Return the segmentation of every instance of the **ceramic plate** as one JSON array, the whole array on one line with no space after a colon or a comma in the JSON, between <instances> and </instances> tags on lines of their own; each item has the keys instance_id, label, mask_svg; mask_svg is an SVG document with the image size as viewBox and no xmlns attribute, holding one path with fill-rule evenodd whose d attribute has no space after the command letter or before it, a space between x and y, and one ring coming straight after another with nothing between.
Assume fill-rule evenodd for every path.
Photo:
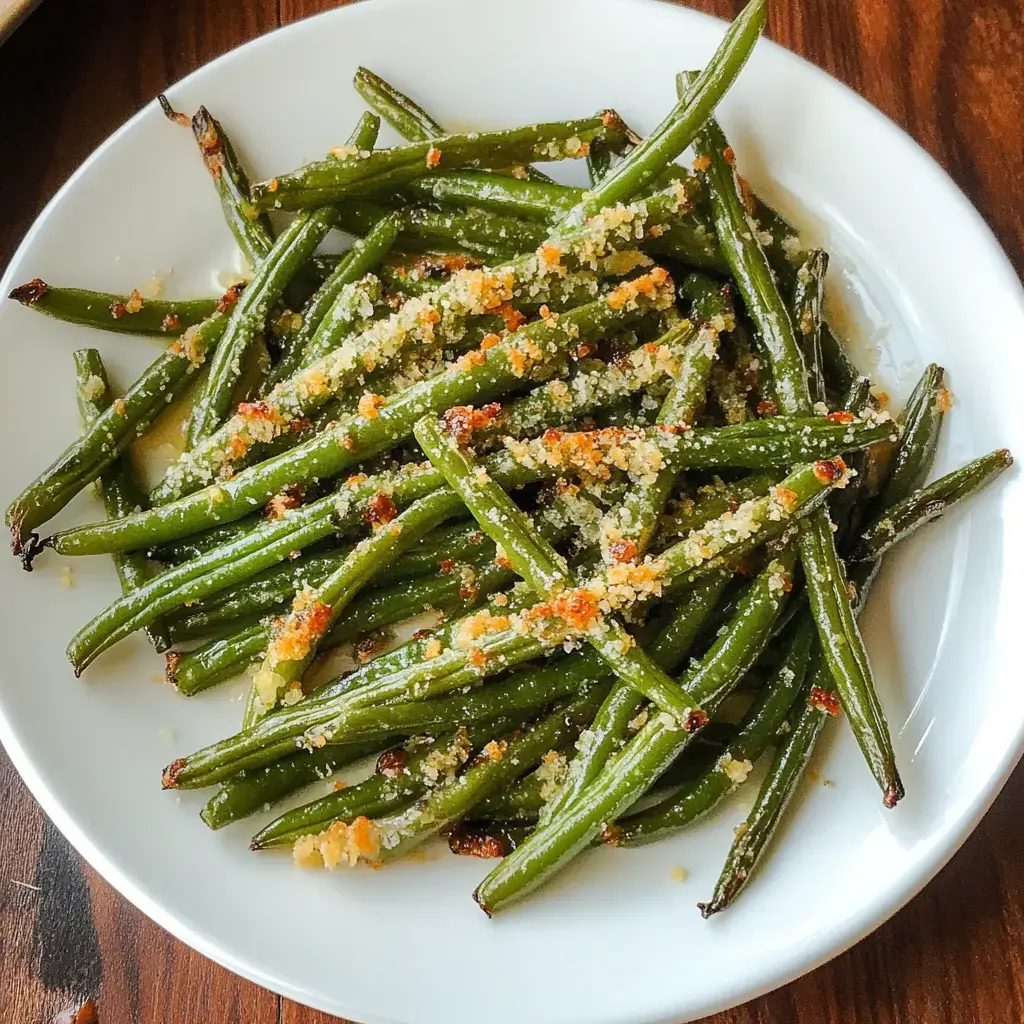
<instances>
[{"instance_id":1,"label":"ceramic plate","mask_svg":"<svg viewBox=\"0 0 1024 1024\"><path fill-rule=\"evenodd\" d=\"M180 939L240 974L291 998L357 1021L465 1024L652 1022L695 1018L753 997L820 964L874 929L926 883L972 830L1019 758L1024 714L1017 657L1024 581L1024 489L1013 471L976 502L906 544L888 563L863 621L909 794L897 811L887 813L846 729L837 729L814 768L831 786L808 782L762 875L729 913L704 923L694 905L708 894L753 790L741 791L708 821L674 840L638 851L603 850L583 857L539 897L489 922L469 897L488 865L436 850L426 861L332 875L294 870L286 857L247 852L255 821L210 834L196 815L206 794L161 793L159 771L172 758L234 731L240 712L237 686L185 701L160 683L161 663L142 641L121 644L76 681L62 651L75 629L118 593L112 567L104 557L76 562L70 589L59 586L66 561L49 555L27 576L10 557L0 564L0 736L36 797L80 851L121 892ZM764 41L720 111L744 174L833 256L829 299L863 363L900 400L926 361L945 364L955 396L936 470L1004 445L1024 452L1024 305L1018 280L988 229L942 171L905 135L844 87L793 55ZM261 38L200 70L169 92L178 109L207 104L229 129L251 167L263 175L290 169L344 140L363 105L348 83L363 63L412 92L448 125L487 127L582 115L612 104L639 130L650 130L673 101L673 75L706 61L723 33L722 23L677 7L639 0L433 0L377 0L340 9ZM232 243L189 135L172 128L153 103L101 146L41 215L7 270L3 290L30 278L118 291L160 275L169 296L212 293L216 271L235 265ZM8 501L77 431L71 349L97 344L120 381L127 382L154 356L158 343L73 329L6 302L0 308L4 388L0 492ZM96 519L99 505L82 496L61 522Z\"/></svg>"},{"instance_id":2,"label":"ceramic plate","mask_svg":"<svg viewBox=\"0 0 1024 1024\"><path fill-rule=\"evenodd\" d=\"M0 0L0 44L10 35L11 35L37 4L40 0Z\"/></svg>"}]
</instances>

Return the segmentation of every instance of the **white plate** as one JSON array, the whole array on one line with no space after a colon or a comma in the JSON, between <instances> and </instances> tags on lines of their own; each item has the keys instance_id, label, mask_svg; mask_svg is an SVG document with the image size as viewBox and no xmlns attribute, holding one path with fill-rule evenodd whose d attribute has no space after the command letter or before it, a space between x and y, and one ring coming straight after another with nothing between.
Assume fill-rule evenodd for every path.
<instances>
[{"instance_id":1,"label":"white plate","mask_svg":"<svg viewBox=\"0 0 1024 1024\"><path fill-rule=\"evenodd\" d=\"M0 0L0 44L7 39L28 15L40 0Z\"/></svg>"},{"instance_id":2,"label":"white plate","mask_svg":"<svg viewBox=\"0 0 1024 1024\"><path fill-rule=\"evenodd\" d=\"M1022 609L1024 492L1013 471L979 500L905 546L887 567L866 617L866 630L910 795L887 814L845 728L817 767L835 783L807 787L764 874L730 912L705 924L693 906L708 894L750 790L684 837L640 851L589 854L538 898L489 922L469 897L487 864L440 854L428 862L330 875L294 871L284 858L248 853L252 822L211 835L196 817L204 795L160 793L159 769L173 757L233 731L240 709L221 691L187 702L154 681L162 666L142 642L124 644L75 681L61 651L76 627L116 595L115 578L105 558L77 563L74 589L58 587L62 559L44 557L31 577L4 559L0 635L4 652L0 706L3 742L39 801L88 860L126 896L182 940L242 975L301 1002L363 1022L612 1022L679 1021L725 1008L794 978L862 938L927 882L976 824L1019 757L1023 717L1017 649ZM985 225L938 167L906 136L841 85L787 52L763 41L720 114L748 177L834 253L833 294L888 385L901 397L926 360L945 364L956 396L937 470L1005 444L1023 451L1024 305L1018 280ZM584 114L612 103L641 130L649 130L672 102L674 72L706 61L723 32L722 23L669 5L621 0L434 0L377 0L325 14L249 44L197 72L170 92L176 106L190 111L203 101L224 121L253 167L266 174L291 168L344 139L362 106L348 82L362 62L409 89L449 124L495 126ZM172 296L209 290L211 273L234 262L212 189L187 133L175 131L151 104L96 152L47 208L14 258L2 288L32 277L118 291L161 273ZM0 309L5 399L0 417L8 443L0 475L5 502L76 434L71 348L96 343L125 382L152 357L156 343L78 331L6 302ZM93 499L82 499L63 521L97 517ZM669 877L676 864L690 871L685 884Z\"/></svg>"}]
</instances>

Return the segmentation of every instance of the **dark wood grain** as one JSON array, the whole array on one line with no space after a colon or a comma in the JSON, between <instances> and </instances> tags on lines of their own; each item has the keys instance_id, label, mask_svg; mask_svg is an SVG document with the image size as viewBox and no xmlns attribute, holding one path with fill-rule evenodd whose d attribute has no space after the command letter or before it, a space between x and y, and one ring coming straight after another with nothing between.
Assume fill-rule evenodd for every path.
<instances>
[{"instance_id":1,"label":"dark wood grain","mask_svg":"<svg viewBox=\"0 0 1024 1024\"><path fill-rule=\"evenodd\" d=\"M80 860L43 816L4 756L0 753L0 1006L13 1024L99 1019L104 1024L324 1024L333 1019L280 999L228 973L172 939L117 895ZM913 135L950 173L986 217L1020 273L1024 267L1024 208L1018 178L1024 162L1024 0L773 0L769 34L849 84ZM5 206L0 228L0 265L4 264L44 203L103 138L169 83L247 39L336 4L317 0L48 0L0 50L0 151L3 155ZM709 1019L707 1024L786 1024L796 1021L854 1024L1018 1024L1024 1020L1024 895L1020 853L1020 823L1024 814L1024 771L1017 771L978 830L934 883L877 932L838 959L775 993ZM741 0L690 0L690 5L727 18L739 11Z\"/></svg>"}]
</instances>

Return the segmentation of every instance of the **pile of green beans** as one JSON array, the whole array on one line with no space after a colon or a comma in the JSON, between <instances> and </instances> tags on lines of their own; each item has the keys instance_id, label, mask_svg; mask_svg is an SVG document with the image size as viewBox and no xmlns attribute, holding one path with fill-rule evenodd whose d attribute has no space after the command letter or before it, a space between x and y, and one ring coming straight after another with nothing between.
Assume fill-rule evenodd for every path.
<instances>
[{"instance_id":1,"label":"pile of green beans","mask_svg":"<svg viewBox=\"0 0 1024 1024\"><path fill-rule=\"evenodd\" d=\"M342 147L305 166L251 183L223 125L203 106L190 118L160 100L171 121L190 127L251 279L219 298L145 299L28 282L10 295L31 311L120 334L168 334L171 346L117 399L95 348L74 353L83 433L7 507L6 520L26 569L48 548L65 556L111 554L123 592L72 637L67 653L76 675L139 629L167 656L166 679L186 697L256 667L240 731L168 764L164 789L217 787L201 814L213 830L258 814L368 757L379 756L375 773L261 821L252 849L288 847L303 867L392 861L442 833L453 853L502 858L472 895L489 916L536 891L587 849L661 842L709 814L765 760L769 769L708 902L698 905L705 916L725 910L754 878L827 723L844 716L889 809L905 795L894 744L857 620L881 560L894 546L992 482L1013 460L1003 448L928 483L950 397L942 367L928 366L897 420L881 408L823 313L829 253L801 246L793 228L752 194L713 112L748 60L765 24L767 0L750 0L701 73L680 72L675 106L646 139L635 135L615 112L488 132L450 133L416 101L364 67L353 84L369 106ZM195 384L182 453L149 495L135 484L130 445ZM109 518L39 538L39 529L93 481ZM587 158L590 189L557 184L532 162ZM353 236L343 255L315 251L333 227ZM407 142L377 149L382 118ZM693 145L693 171L676 161Z\"/></svg>"}]
</instances>

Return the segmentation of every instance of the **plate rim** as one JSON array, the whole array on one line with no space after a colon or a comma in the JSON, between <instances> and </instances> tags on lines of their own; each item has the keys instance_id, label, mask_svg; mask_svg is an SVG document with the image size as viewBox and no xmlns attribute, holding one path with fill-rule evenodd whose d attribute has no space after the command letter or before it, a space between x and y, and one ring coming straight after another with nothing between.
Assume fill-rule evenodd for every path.
<instances>
[{"instance_id":1,"label":"plate rim","mask_svg":"<svg viewBox=\"0 0 1024 1024\"><path fill-rule=\"evenodd\" d=\"M113 888L159 926L202 955L235 974L278 995L324 1012L358 1018L362 1024L407 1024L397 1019L348 1007L344 995L329 1003L317 1001L286 978L254 969L217 940L191 927L97 846L39 774L5 714L0 701L0 742L35 800L81 856ZM962 816L923 861L925 868L886 906L881 898L866 901L859 911L839 924L811 956L795 952L780 970L741 975L717 1001L702 1009L701 1014L713 1014L741 1005L795 981L850 949L898 913L934 879L965 843L1000 794L1024 753L1024 712L1011 742ZM1000 284L1024 318L1024 286L998 237L968 196L936 159L906 130L853 89L811 61L764 36L757 45L777 51L776 58L795 63L815 81L836 89L894 138L906 145L928 164L950 200L987 241L1006 278ZM157 104L154 97L103 140L75 170L42 209L11 256L2 279L6 286L12 270L67 192L72 191L94 163ZM276 27L217 56L166 87L168 96L217 64L230 62L242 52L269 46L280 33L292 33L313 20L345 19L350 11L370 5L370 0L355 1ZM622 7L670 7L680 19L703 19L724 29L726 21L671 0L603 0ZM633 1017L634 1024L679 1024L679 1014ZM418 0L373 0L373 6L399 9ZM463 5L498 3L502 0L452 0ZM602 1022L622 1019L603 1017Z\"/></svg>"}]
</instances>

